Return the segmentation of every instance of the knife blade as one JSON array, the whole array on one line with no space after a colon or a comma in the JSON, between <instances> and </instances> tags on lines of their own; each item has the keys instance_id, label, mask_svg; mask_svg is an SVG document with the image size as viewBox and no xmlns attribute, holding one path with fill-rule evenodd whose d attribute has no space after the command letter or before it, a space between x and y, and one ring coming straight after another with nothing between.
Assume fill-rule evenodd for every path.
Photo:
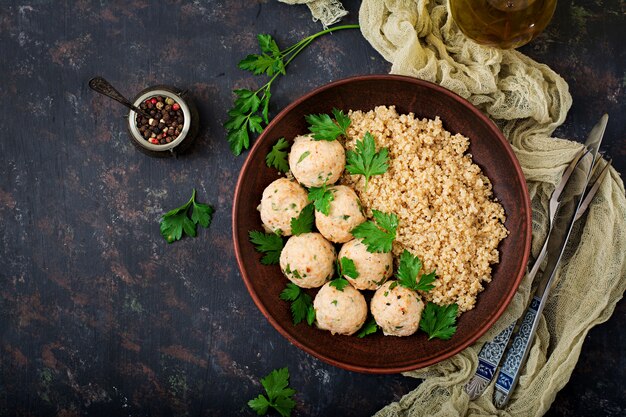
<instances>
[{"instance_id":1,"label":"knife blade","mask_svg":"<svg viewBox=\"0 0 626 417\"><path fill-rule=\"evenodd\" d=\"M586 142L589 151L583 158L567 184L566 191L560 200L554 228L548 239L547 262L533 298L523 317L520 327L505 355L504 363L497 376L494 394L494 403L499 409L507 404L518 381L521 371L526 360L539 323L539 319L547 301L550 289L558 270L558 266L568 241L588 184L591 177L592 170L608 121L608 115L605 114L591 132Z\"/></svg>"}]
</instances>

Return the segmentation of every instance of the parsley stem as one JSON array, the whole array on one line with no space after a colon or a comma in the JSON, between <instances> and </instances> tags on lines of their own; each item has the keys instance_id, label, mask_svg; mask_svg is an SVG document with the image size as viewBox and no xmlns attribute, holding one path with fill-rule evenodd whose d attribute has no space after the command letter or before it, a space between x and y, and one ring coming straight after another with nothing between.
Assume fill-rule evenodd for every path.
<instances>
[{"instance_id":1,"label":"parsley stem","mask_svg":"<svg viewBox=\"0 0 626 417\"><path fill-rule=\"evenodd\" d=\"M358 29L361 27L357 24L353 24L351 25L345 25L332 27L325 30L319 32L315 34L311 35L303 40L304 41L308 40L311 41L325 34L340 30L349 29Z\"/></svg>"},{"instance_id":2,"label":"parsley stem","mask_svg":"<svg viewBox=\"0 0 626 417\"><path fill-rule=\"evenodd\" d=\"M325 34L340 30L351 29L357 29L361 27L356 24L351 25L345 25L333 27L319 32L304 39L291 46L281 53L283 59L292 54L285 63L284 66L287 67L292 60L315 39ZM269 88L274 80L280 75L283 75L279 72L278 72L272 76L268 82L256 91L258 94L261 90Z\"/></svg>"},{"instance_id":3,"label":"parsley stem","mask_svg":"<svg viewBox=\"0 0 626 417\"><path fill-rule=\"evenodd\" d=\"M196 191L194 187L192 190L192 195L190 199L185 205L185 206L189 207L195 200L196 195Z\"/></svg>"},{"instance_id":4,"label":"parsley stem","mask_svg":"<svg viewBox=\"0 0 626 417\"><path fill-rule=\"evenodd\" d=\"M309 36L303 39L281 52L281 55L286 56L295 49L296 49L302 44L306 42L308 44L316 38L325 34L340 30L349 29L357 29L361 27L357 24L353 24L351 25L344 25L340 26L332 27Z\"/></svg>"}]
</instances>

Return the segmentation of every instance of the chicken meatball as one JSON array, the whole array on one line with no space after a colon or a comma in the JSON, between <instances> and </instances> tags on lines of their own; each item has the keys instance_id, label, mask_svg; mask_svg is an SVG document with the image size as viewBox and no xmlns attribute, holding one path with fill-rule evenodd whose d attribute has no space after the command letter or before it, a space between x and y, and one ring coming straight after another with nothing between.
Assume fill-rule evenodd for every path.
<instances>
[{"instance_id":1,"label":"chicken meatball","mask_svg":"<svg viewBox=\"0 0 626 417\"><path fill-rule=\"evenodd\" d=\"M380 327L385 335L400 336L407 336L411 335L417 331L421 317L422 312L424 308L424 304L418 294L413 290L397 285L397 281L388 281L377 290L371 300L371 312L376 322Z\"/></svg>"},{"instance_id":2,"label":"chicken meatball","mask_svg":"<svg viewBox=\"0 0 626 417\"><path fill-rule=\"evenodd\" d=\"M378 288L392 275L393 269L393 257L391 253L370 253L360 239L354 239L344 244L340 250L338 258L341 259L345 257L353 261L358 275L355 279L347 275L343 275L356 289L363 290L374 290Z\"/></svg>"},{"instance_id":3,"label":"chicken meatball","mask_svg":"<svg viewBox=\"0 0 626 417\"><path fill-rule=\"evenodd\" d=\"M321 286L332 277L334 270L334 264L336 257L334 246L318 233L307 233L290 237L283 249L280 256L280 267L285 276L291 281L302 288L315 288Z\"/></svg>"},{"instance_id":4,"label":"chicken meatball","mask_svg":"<svg viewBox=\"0 0 626 417\"><path fill-rule=\"evenodd\" d=\"M340 177L345 167L345 152L344 148L338 141L314 140L311 135L296 136L289 155L289 165L291 171L298 182L307 187L319 187L325 184L334 184Z\"/></svg>"},{"instance_id":5,"label":"chicken meatball","mask_svg":"<svg viewBox=\"0 0 626 417\"><path fill-rule=\"evenodd\" d=\"M361 328L365 321L367 316L367 304L363 295L357 290L348 284L341 291L327 283L318 291L313 303L316 314L316 319L318 328L329 331L333 334L351 335Z\"/></svg>"},{"instance_id":6,"label":"chicken meatball","mask_svg":"<svg viewBox=\"0 0 626 417\"><path fill-rule=\"evenodd\" d=\"M315 212L315 217L316 225L321 234L327 239L336 243L343 243L352 239L351 230L358 225L364 222L366 219L362 212L359 199L355 192L352 188L341 185L329 187L334 197L330 204L329 214L326 215L318 211Z\"/></svg>"},{"instance_id":7,"label":"chicken meatball","mask_svg":"<svg viewBox=\"0 0 626 417\"><path fill-rule=\"evenodd\" d=\"M308 195L306 190L294 181L291 181L285 178L281 178L271 183L264 191L259 209L263 225L270 231L287 236L291 235L291 219L298 216L302 210L308 203Z\"/></svg>"}]
</instances>

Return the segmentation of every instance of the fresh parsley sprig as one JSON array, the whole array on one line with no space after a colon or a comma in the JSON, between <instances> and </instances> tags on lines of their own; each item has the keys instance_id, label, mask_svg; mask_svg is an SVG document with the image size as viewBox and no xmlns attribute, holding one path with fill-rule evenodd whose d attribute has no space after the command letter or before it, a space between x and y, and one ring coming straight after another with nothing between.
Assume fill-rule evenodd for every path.
<instances>
[{"instance_id":1,"label":"fresh parsley sprig","mask_svg":"<svg viewBox=\"0 0 626 417\"><path fill-rule=\"evenodd\" d=\"M332 141L336 140L339 136L343 135L345 138L347 135L347 130L351 123L350 118L342 113L344 111L333 108L332 113L335 118L334 122L328 114L313 114L305 116L305 120L309 123L309 130L312 134L313 139L319 141L319 140Z\"/></svg>"},{"instance_id":2,"label":"fresh parsley sprig","mask_svg":"<svg viewBox=\"0 0 626 417\"><path fill-rule=\"evenodd\" d=\"M368 335L376 333L378 329L378 326L374 318L372 318L367 322L365 323L357 334L357 338L363 338L367 336Z\"/></svg>"},{"instance_id":3,"label":"fresh parsley sprig","mask_svg":"<svg viewBox=\"0 0 626 417\"><path fill-rule=\"evenodd\" d=\"M427 292L435 287L432 283L435 281L436 277L435 271L421 275L419 282L417 281L417 277L422 268L422 261L405 249L401 255L398 269L396 273L397 280L400 285L415 291L419 290L422 291Z\"/></svg>"},{"instance_id":4,"label":"fresh parsley sprig","mask_svg":"<svg viewBox=\"0 0 626 417\"><path fill-rule=\"evenodd\" d=\"M275 145L274 144L271 150L266 156L266 165L271 168L273 167L281 172L285 173L289 171L289 165L287 161L287 156L288 154L287 149L289 149L290 145L284 138L279 138Z\"/></svg>"},{"instance_id":5,"label":"fresh parsley sprig","mask_svg":"<svg viewBox=\"0 0 626 417\"><path fill-rule=\"evenodd\" d=\"M438 338L444 340L450 339L457 329L456 324L456 319L458 311L458 304L453 304L442 306L429 302L423 311L419 326L421 330L422 330L428 334L430 340L434 338Z\"/></svg>"},{"instance_id":6,"label":"fresh parsley sprig","mask_svg":"<svg viewBox=\"0 0 626 417\"><path fill-rule=\"evenodd\" d=\"M308 201L313 202L315 209L325 215L329 215L330 209L330 204L334 199L334 194L333 190L329 189L325 183L320 187L313 187L309 188Z\"/></svg>"},{"instance_id":7,"label":"fresh parsley sprig","mask_svg":"<svg viewBox=\"0 0 626 417\"><path fill-rule=\"evenodd\" d=\"M261 259L261 263L265 265L278 264L280 259L280 255L284 245L283 239L278 234L272 233L266 233L252 230L254 231L249 231L249 239L254 244L257 251L265 254Z\"/></svg>"},{"instance_id":8,"label":"fresh parsley sprig","mask_svg":"<svg viewBox=\"0 0 626 417\"><path fill-rule=\"evenodd\" d=\"M297 392L289 386L289 372L287 367L275 370L268 375L261 379L261 383L265 390L267 397L261 394L248 402L248 406L254 410L259 415L265 415L270 407L275 409L282 417L289 417L296 404L292 397Z\"/></svg>"},{"instance_id":9,"label":"fresh parsley sprig","mask_svg":"<svg viewBox=\"0 0 626 417\"><path fill-rule=\"evenodd\" d=\"M199 224L203 227L208 228L211 222L214 211L213 207L210 205L196 202L196 190L193 189L191 198L182 206L168 212L161 218L160 225L160 232L167 242L171 243L182 238L183 232L190 237L195 237L197 234L195 225ZM188 216L191 209L191 218Z\"/></svg>"},{"instance_id":10,"label":"fresh parsley sprig","mask_svg":"<svg viewBox=\"0 0 626 417\"><path fill-rule=\"evenodd\" d=\"M357 140L355 150L348 150L346 153L346 170L351 174L355 175L359 174L365 176L365 182L364 189L367 189L368 182L371 176L384 174L388 168L388 148L382 148L376 153L376 145L374 137L367 131L362 140Z\"/></svg>"},{"instance_id":11,"label":"fresh parsley sprig","mask_svg":"<svg viewBox=\"0 0 626 417\"><path fill-rule=\"evenodd\" d=\"M232 153L237 156L250 147L250 136L261 132L269 121L269 104L271 97L271 86L278 76L286 74L286 68L298 54L317 38L328 33L345 29L358 29L359 25L343 25L329 28L314 34L303 39L291 46L281 51L274 39L268 34L259 34L257 38L261 54L252 54L240 61L239 68L251 72L255 75L266 75L271 78L257 90L242 89L234 90L236 97L233 108L228 111L229 118L224 124Z\"/></svg>"},{"instance_id":12,"label":"fresh parsley sprig","mask_svg":"<svg viewBox=\"0 0 626 417\"><path fill-rule=\"evenodd\" d=\"M313 204L309 204L304 207L298 216L291 219L291 229L292 235L296 236L305 233L309 233L312 231L315 220L314 215L314 208Z\"/></svg>"},{"instance_id":13,"label":"fresh parsley sprig","mask_svg":"<svg viewBox=\"0 0 626 417\"><path fill-rule=\"evenodd\" d=\"M367 250L371 253L390 252L392 248L392 244L396 237L396 232L398 225L398 219L396 215L392 213L386 213L376 210L372 210L373 215L375 222L369 220L355 227L350 233L356 238L362 239L363 243L367 246Z\"/></svg>"},{"instance_id":14,"label":"fresh parsley sprig","mask_svg":"<svg viewBox=\"0 0 626 417\"><path fill-rule=\"evenodd\" d=\"M280 299L291 302L291 308L293 324L297 325L305 319L308 325L313 325L315 318L315 309L314 309L311 296L309 295L296 285L290 282L280 294Z\"/></svg>"},{"instance_id":15,"label":"fresh parsley sprig","mask_svg":"<svg viewBox=\"0 0 626 417\"><path fill-rule=\"evenodd\" d=\"M339 262L340 262L340 276L347 276L352 279L356 279L360 276L356 268L355 264L353 260L347 257L342 257Z\"/></svg>"}]
</instances>

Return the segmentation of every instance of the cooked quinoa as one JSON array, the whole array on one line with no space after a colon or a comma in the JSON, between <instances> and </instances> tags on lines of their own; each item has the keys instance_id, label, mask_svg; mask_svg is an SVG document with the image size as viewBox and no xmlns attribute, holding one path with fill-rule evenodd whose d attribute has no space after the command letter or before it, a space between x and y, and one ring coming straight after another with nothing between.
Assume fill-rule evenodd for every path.
<instances>
[{"instance_id":1,"label":"cooked quinoa","mask_svg":"<svg viewBox=\"0 0 626 417\"><path fill-rule=\"evenodd\" d=\"M421 259L424 265L422 270L428 272L435 269L438 277L435 288L422 296L440 305L458 303L460 313L474 308L477 294L483 289L483 283L491 281L491 265L499 261L498 244L509 234L504 226L505 216L503 207L493 196L491 183L468 153L469 139L459 134L453 135L444 129L440 120L416 119L413 114L398 115L394 106L380 106L369 112L350 111L351 124L345 145L347 149L354 149L355 142L369 131L376 139L377 149L386 146L389 150L389 168L385 174L371 177L365 191L363 176L344 174L341 183L353 185L369 218L372 209L395 213L399 220L396 240L393 246L393 253L398 258L405 248Z\"/></svg>"}]
</instances>

